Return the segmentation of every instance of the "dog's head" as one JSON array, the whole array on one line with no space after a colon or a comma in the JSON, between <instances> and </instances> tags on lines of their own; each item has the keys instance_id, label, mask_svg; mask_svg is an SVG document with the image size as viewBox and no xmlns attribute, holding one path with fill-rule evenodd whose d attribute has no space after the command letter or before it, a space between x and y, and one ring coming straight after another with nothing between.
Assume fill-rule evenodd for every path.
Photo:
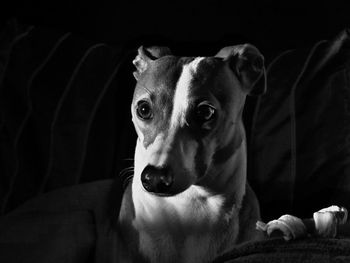
<instances>
[{"instance_id":1,"label":"dog's head","mask_svg":"<svg viewBox=\"0 0 350 263\"><path fill-rule=\"evenodd\" d=\"M138 54L133 62L136 67L134 74L137 82L131 107L133 121L138 137L135 155L135 171L133 184L150 193L161 196L171 196L179 193L213 175L219 166L228 162L236 150L246 140L241 120L246 94L262 94L265 90L265 73L263 56L254 46L246 44L224 48L215 57L179 57L173 56L168 48L161 47L139 48Z\"/></svg>"}]
</instances>

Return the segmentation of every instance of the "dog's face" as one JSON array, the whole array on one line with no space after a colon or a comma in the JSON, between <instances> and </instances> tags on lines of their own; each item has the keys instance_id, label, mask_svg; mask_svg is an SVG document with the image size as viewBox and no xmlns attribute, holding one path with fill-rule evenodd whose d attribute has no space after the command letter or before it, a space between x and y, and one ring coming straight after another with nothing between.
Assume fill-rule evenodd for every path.
<instances>
[{"instance_id":1,"label":"dog's face","mask_svg":"<svg viewBox=\"0 0 350 263\"><path fill-rule=\"evenodd\" d=\"M217 186L221 179L224 184L224 178L213 178L230 159L244 140L241 117L246 95L250 93L262 93L265 87L263 57L256 48L250 45L241 45L222 49L215 57L181 57L171 56L169 49L156 47L148 49L140 48L134 63L137 69L134 73L137 82L131 107L133 121L138 137L135 153L135 172L133 182L144 191L161 196L172 196L184 191L192 185L205 183Z\"/></svg>"}]
</instances>

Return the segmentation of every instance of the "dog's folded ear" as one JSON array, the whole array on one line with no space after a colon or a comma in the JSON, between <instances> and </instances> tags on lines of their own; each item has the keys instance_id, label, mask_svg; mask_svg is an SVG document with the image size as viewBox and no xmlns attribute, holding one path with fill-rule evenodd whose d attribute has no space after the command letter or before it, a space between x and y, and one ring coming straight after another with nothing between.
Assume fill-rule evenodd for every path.
<instances>
[{"instance_id":1,"label":"dog's folded ear","mask_svg":"<svg viewBox=\"0 0 350 263\"><path fill-rule=\"evenodd\" d=\"M243 89L250 95L258 95L263 94L266 90L266 76L263 56L256 47L250 44L239 45L226 47L222 49L217 53L216 57L222 58L229 63L230 68L234 71L242 85Z\"/></svg>"},{"instance_id":2,"label":"dog's folded ear","mask_svg":"<svg viewBox=\"0 0 350 263\"><path fill-rule=\"evenodd\" d=\"M142 46L138 48L138 53L133 62L136 68L136 70L133 74L136 80L138 80L140 76L148 67L151 62L163 56L170 55L171 55L171 52L169 48L165 47L152 46L152 47L145 48Z\"/></svg>"}]
</instances>

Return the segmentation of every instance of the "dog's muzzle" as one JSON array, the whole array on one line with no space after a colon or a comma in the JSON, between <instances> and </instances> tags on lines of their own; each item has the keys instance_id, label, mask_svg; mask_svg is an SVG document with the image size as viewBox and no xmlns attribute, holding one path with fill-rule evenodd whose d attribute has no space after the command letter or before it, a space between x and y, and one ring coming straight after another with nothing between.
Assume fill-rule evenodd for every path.
<instances>
[{"instance_id":1,"label":"dog's muzzle","mask_svg":"<svg viewBox=\"0 0 350 263\"><path fill-rule=\"evenodd\" d=\"M174 178L173 174L169 168L165 167L161 167L161 168L150 165L149 165L147 166L146 166L141 174L141 178L142 184L145 190L151 193L153 193L159 195L171 195L171 190L174 179Z\"/></svg>"}]
</instances>

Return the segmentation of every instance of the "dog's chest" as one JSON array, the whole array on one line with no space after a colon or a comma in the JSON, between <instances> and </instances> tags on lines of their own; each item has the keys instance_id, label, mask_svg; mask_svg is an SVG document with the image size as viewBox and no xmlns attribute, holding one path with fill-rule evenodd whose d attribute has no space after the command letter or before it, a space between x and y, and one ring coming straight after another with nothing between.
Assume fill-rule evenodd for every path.
<instances>
[{"instance_id":1,"label":"dog's chest","mask_svg":"<svg viewBox=\"0 0 350 263\"><path fill-rule=\"evenodd\" d=\"M178 238L183 240L182 242L174 241L174 237L167 234L161 234L156 237L152 236L145 232L140 232L140 251L151 263L166 262L170 263L174 262L175 263L208 262L208 260L212 259L216 256L215 246L213 246L212 239L209 234L197 235L190 235L183 238Z\"/></svg>"},{"instance_id":2,"label":"dog's chest","mask_svg":"<svg viewBox=\"0 0 350 263\"><path fill-rule=\"evenodd\" d=\"M139 252L143 255L151 262L208 262L214 258L223 244L223 240L230 240L234 242L232 233L236 233L235 227L231 222L239 222L232 217L236 217L238 213L225 213L222 208L223 201L221 196L207 197L204 191L194 189L192 193L185 193L181 194L172 200L158 199L153 200L149 195L135 200L136 215L133 224L139 234ZM142 204L138 204L138 200L143 200Z\"/></svg>"}]
</instances>

